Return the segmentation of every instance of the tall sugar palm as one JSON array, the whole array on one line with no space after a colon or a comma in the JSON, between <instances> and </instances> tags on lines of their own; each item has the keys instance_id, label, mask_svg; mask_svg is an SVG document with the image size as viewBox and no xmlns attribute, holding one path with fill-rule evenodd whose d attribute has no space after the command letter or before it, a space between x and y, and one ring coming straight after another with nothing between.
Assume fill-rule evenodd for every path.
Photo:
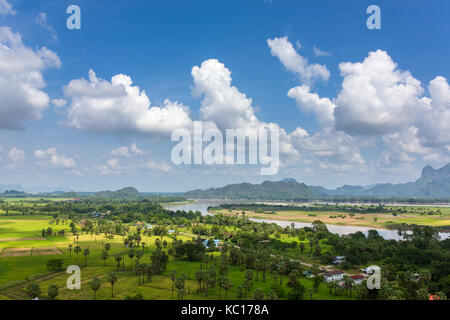
<instances>
[{"instance_id":1,"label":"tall sugar palm","mask_svg":"<svg viewBox=\"0 0 450 320\"><path fill-rule=\"evenodd\" d=\"M77 257L77 263L79 263L78 256L78 255L81 251L81 248L78 244L76 247L75 245L74 252L76 253Z\"/></svg>"},{"instance_id":2,"label":"tall sugar palm","mask_svg":"<svg viewBox=\"0 0 450 320\"><path fill-rule=\"evenodd\" d=\"M171 270L169 274L172 282L172 298L173 300L174 289L175 283L177 272L176 270Z\"/></svg>"},{"instance_id":3,"label":"tall sugar palm","mask_svg":"<svg viewBox=\"0 0 450 320\"><path fill-rule=\"evenodd\" d=\"M87 248L83 250L83 254L85 257L85 266L87 266L87 257L90 253L89 248Z\"/></svg>"},{"instance_id":4,"label":"tall sugar palm","mask_svg":"<svg viewBox=\"0 0 450 320\"><path fill-rule=\"evenodd\" d=\"M106 259L107 260L109 256L107 251L106 250L102 252L102 258L104 261L104 267L106 263Z\"/></svg>"},{"instance_id":5,"label":"tall sugar palm","mask_svg":"<svg viewBox=\"0 0 450 320\"><path fill-rule=\"evenodd\" d=\"M92 281L90 282L90 286L94 293L94 300L96 300L96 293L100 288L102 284L101 280L97 277L94 277Z\"/></svg>"},{"instance_id":6,"label":"tall sugar palm","mask_svg":"<svg viewBox=\"0 0 450 320\"><path fill-rule=\"evenodd\" d=\"M117 263L117 271L119 271L120 265L121 259L122 261L122 256L117 256L114 258Z\"/></svg>"},{"instance_id":7,"label":"tall sugar palm","mask_svg":"<svg viewBox=\"0 0 450 320\"><path fill-rule=\"evenodd\" d=\"M232 287L232 283L230 279L231 278L226 277L224 280L223 285L222 283L223 288L225 291L225 299L227 299L228 290Z\"/></svg>"},{"instance_id":8,"label":"tall sugar palm","mask_svg":"<svg viewBox=\"0 0 450 320\"><path fill-rule=\"evenodd\" d=\"M132 270L132 266L133 258L135 255L134 249L131 248L128 253L128 255L130 259L130 267Z\"/></svg>"},{"instance_id":9,"label":"tall sugar palm","mask_svg":"<svg viewBox=\"0 0 450 320\"><path fill-rule=\"evenodd\" d=\"M114 284L118 281L118 277L116 272L111 272L108 276L107 280L111 283L111 297L114 297Z\"/></svg>"}]
</instances>

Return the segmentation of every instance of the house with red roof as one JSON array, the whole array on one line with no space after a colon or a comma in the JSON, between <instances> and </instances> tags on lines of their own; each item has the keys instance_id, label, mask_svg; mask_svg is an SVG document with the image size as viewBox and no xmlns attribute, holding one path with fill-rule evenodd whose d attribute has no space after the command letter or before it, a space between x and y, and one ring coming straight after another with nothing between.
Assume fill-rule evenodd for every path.
<instances>
[{"instance_id":1,"label":"house with red roof","mask_svg":"<svg viewBox=\"0 0 450 320\"><path fill-rule=\"evenodd\" d=\"M361 284L365 278L364 275L358 274L360 275L351 275L350 277L353 281L354 284Z\"/></svg>"},{"instance_id":2,"label":"house with red roof","mask_svg":"<svg viewBox=\"0 0 450 320\"><path fill-rule=\"evenodd\" d=\"M341 270L337 270L333 271L330 271L323 274L324 281L328 282L335 281L339 281L343 280L344 272Z\"/></svg>"}]
</instances>

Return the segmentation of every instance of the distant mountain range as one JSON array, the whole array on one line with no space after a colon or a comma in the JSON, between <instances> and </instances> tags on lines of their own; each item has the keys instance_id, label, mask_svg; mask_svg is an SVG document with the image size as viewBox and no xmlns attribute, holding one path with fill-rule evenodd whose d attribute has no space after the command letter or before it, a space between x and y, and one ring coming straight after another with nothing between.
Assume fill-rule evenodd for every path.
<instances>
[{"instance_id":1,"label":"distant mountain range","mask_svg":"<svg viewBox=\"0 0 450 320\"><path fill-rule=\"evenodd\" d=\"M102 191L95 193L95 196L105 198L137 198L140 196L139 192L136 188L132 187L128 187L115 191Z\"/></svg>"},{"instance_id":2,"label":"distant mountain range","mask_svg":"<svg viewBox=\"0 0 450 320\"><path fill-rule=\"evenodd\" d=\"M319 186L308 186L291 178L284 179L278 182L266 181L261 184L253 184L247 183L233 184L220 188L212 188L205 190L198 189L186 192L184 197L193 198L218 198L284 200L298 200L320 198L359 198L419 198L450 199L450 163L445 166L435 170L431 166L427 166L423 169L421 177L414 182L398 184L385 183L368 186L352 186L346 185L332 190Z\"/></svg>"},{"instance_id":3,"label":"distant mountain range","mask_svg":"<svg viewBox=\"0 0 450 320\"><path fill-rule=\"evenodd\" d=\"M0 193L4 193L6 191L13 190L20 191L24 191L23 187L20 185L15 184L13 185L8 185L0 184Z\"/></svg>"}]
</instances>

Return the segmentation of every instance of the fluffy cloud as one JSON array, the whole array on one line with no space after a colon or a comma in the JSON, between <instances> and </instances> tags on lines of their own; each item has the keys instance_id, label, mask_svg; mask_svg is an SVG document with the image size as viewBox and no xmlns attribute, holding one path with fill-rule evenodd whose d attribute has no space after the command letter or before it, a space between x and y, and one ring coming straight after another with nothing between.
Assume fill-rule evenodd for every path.
<instances>
[{"instance_id":1,"label":"fluffy cloud","mask_svg":"<svg viewBox=\"0 0 450 320\"><path fill-rule=\"evenodd\" d=\"M12 6L8 1L9 0L0 0L0 15L5 15L10 14L15 15L16 13Z\"/></svg>"},{"instance_id":2,"label":"fluffy cloud","mask_svg":"<svg viewBox=\"0 0 450 320\"><path fill-rule=\"evenodd\" d=\"M337 106L335 110L336 128L351 134L374 135L384 134L397 131L411 122L419 107L419 97L424 91L419 80L411 76L410 72L398 70L396 65L386 51L378 50L370 53L368 57L362 62L353 63L349 62L341 63L339 67L344 78L342 88L334 102Z\"/></svg>"},{"instance_id":3,"label":"fluffy cloud","mask_svg":"<svg viewBox=\"0 0 450 320\"><path fill-rule=\"evenodd\" d=\"M63 107L67 105L67 101L64 99L52 99L51 102L56 108L59 108Z\"/></svg>"},{"instance_id":4,"label":"fluffy cloud","mask_svg":"<svg viewBox=\"0 0 450 320\"><path fill-rule=\"evenodd\" d=\"M36 23L43 28L48 31L49 31L52 36L53 40L57 40L57 38L55 30L50 24L49 26L47 15L45 12L40 12L35 18L35 23Z\"/></svg>"},{"instance_id":5,"label":"fluffy cloud","mask_svg":"<svg viewBox=\"0 0 450 320\"><path fill-rule=\"evenodd\" d=\"M144 153L144 151L143 151L138 148L136 143L134 143L129 146L122 146L115 149L111 152L111 155L121 157L130 157L134 156L143 155Z\"/></svg>"},{"instance_id":6,"label":"fluffy cloud","mask_svg":"<svg viewBox=\"0 0 450 320\"><path fill-rule=\"evenodd\" d=\"M170 165L169 165L164 162L156 162L155 160L151 159L146 162L145 161L144 167L151 170L159 171L168 172L172 169Z\"/></svg>"},{"instance_id":7,"label":"fluffy cloud","mask_svg":"<svg viewBox=\"0 0 450 320\"><path fill-rule=\"evenodd\" d=\"M320 123L325 126L334 125L334 110L336 106L329 98L320 98L317 93L310 92L310 87L306 85L302 85L293 88L288 91L288 97L295 99L297 104L300 109L306 112L310 112L314 113Z\"/></svg>"},{"instance_id":8,"label":"fluffy cloud","mask_svg":"<svg viewBox=\"0 0 450 320\"><path fill-rule=\"evenodd\" d=\"M406 130L398 132L387 134L382 137L383 142L392 150L395 151L403 152L407 154L414 154L425 155L431 152L429 149L423 146L420 140L417 135L419 130L415 126L411 126Z\"/></svg>"},{"instance_id":9,"label":"fluffy cloud","mask_svg":"<svg viewBox=\"0 0 450 320\"><path fill-rule=\"evenodd\" d=\"M53 168L72 168L76 166L76 163L74 159L66 157L66 156L58 154L56 148L50 148L46 150L38 150L34 151L34 155L40 165Z\"/></svg>"},{"instance_id":10,"label":"fluffy cloud","mask_svg":"<svg viewBox=\"0 0 450 320\"><path fill-rule=\"evenodd\" d=\"M194 82L194 86L192 92L195 97L203 97L201 104L200 115L203 120L209 120L214 121L219 128L223 130L230 128L240 128L253 127L257 126L259 122L254 113L252 106L252 99L248 98L235 87L231 85L231 74L230 70L226 68L224 64L215 59L204 60L200 67L194 66L191 72Z\"/></svg>"},{"instance_id":11,"label":"fluffy cloud","mask_svg":"<svg viewBox=\"0 0 450 320\"><path fill-rule=\"evenodd\" d=\"M310 84L319 79L327 81L330 77L330 73L326 67L326 66L318 64L309 64L307 59L297 53L292 44L287 37L268 39L267 42L271 50L271 54L279 58L279 59L286 69L298 75L301 81Z\"/></svg>"},{"instance_id":12,"label":"fluffy cloud","mask_svg":"<svg viewBox=\"0 0 450 320\"><path fill-rule=\"evenodd\" d=\"M313 51L316 56L330 56L331 54L331 53L324 51L315 46L313 46Z\"/></svg>"},{"instance_id":13,"label":"fluffy cloud","mask_svg":"<svg viewBox=\"0 0 450 320\"><path fill-rule=\"evenodd\" d=\"M126 167L120 164L119 160L115 158L111 159L109 159L103 164L96 165L95 168L99 171L101 175L120 175Z\"/></svg>"},{"instance_id":14,"label":"fluffy cloud","mask_svg":"<svg viewBox=\"0 0 450 320\"><path fill-rule=\"evenodd\" d=\"M191 73L194 81L194 85L192 89L194 97L203 97L200 110L200 117L204 120L209 121L217 125L217 127L223 131L227 129L272 129L279 130L280 138L280 153L291 155L299 155L290 143L290 139L285 130L274 123L266 123L261 121L256 117L252 103L252 99L248 97L237 88L231 85L231 72L224 64L215 59L210 59L203 62L200 67L194 66Z\"/></svg>"},{"instance_id":15,"label":"fluffy cloud","mask_svg":"<svg viewBox=\"0 0 450 320\"><path fill-rule=\"evenodd\" d=\"M365 161L360 153L356 138L353 137L341 131L337 132L331 128L327 128L312 135L298 127L295 131L289 134L293 145L298 149L308 162L317 161L323 166L341 166L341 169L347 169L357 165L364 165ZM346 165L346 167L342 167L342 163Z\"/></svg>"},{"instance_id":16,"label":"fluffy cloud","mask_svg":"<svg viewBox=\"0 0 450 320\"><path fill-rule=\"evenodd\" d=\"M419 129L419 135L425 145L437 147L444 146L450 147L450 88L447 81L444 77L438 76L430 82L428 88L431 98L423 98L422 100L426 106L424 111L417 117L417 125Z\"/></svg>"},{"instance_id":17,"label":"fluffy cloud","mask_svg":"<svg viewBox=\"0 0 450 320\"><path fill-rule=\"evenodd\" d=\"M9 157L13 164L14 165L12 166L24 164L23 163L25 159L25 152L15 147L14 147L8 152Z\"/></svg>"},{"instance_id":18,"label":"fluffy cloud","mask_svg":"<svg viewBox=\"0 0 450 320\"><path fill-rule=\"evenodd\" d=\"M427 162L443 163L449 160L450 140L450 88L446 79L440 76L430 81L428 87L429 97L423 96L425 91L420 82L407 71L398 70L397 65L385 51L379 50L372 52L361 62L346 62L339 65L343 79L342 86L336 98L330 99L311 92L310 87L306 85L298 86L289 90L288 96L295 99L300 110L314 113L322 129L312 136L302 129L298 129L290 134L292 143L298 150L307 151L321 161L328 155L333 162L346 161L345 154L349 154L349 162L360 163L364 161L358 148L373 137L379 139L381 149L378 161L379 165L395 165L399 166L419 160Z\"/></svg>"},{"instance_id":19,"label":"fluffy cloud","mask_svg":"<svg viewBox=\"0 0 450 320\"><path fill-rule=\"evenodd\" d=\"M65 94L72 99L68 112L68 125L82 131L87 131L101 133L125 133L147 135L170 135L174 129L190 127L192 123L187 106L166 99L162 107L151 106L150 101L145 92L140 90L138 86L133 86L132 78L123 74L114 75L110 82L97 77L93 70L89 70L89 80L81 79L72 80L64 89Z\"/></svg>"},{"instance_id":20,"label":"fluffy cloud","mask_svg":"<svg viewBox=\"0 0 450 320\"><path fill-rule=\"evenodd\" d=\"M42 70L52 67L59 67L61 62L57 54L45 47L35 50L24 45L19 34L14 32L8 27L0 27L0 99L2 102L0 105L0 128L18 130L23 130L23 121L38 120L42 117L43 110L48 107L50 99L46 93L41 90L45 87L45 82L42 74Z\"/></svg>"}]
</instances>

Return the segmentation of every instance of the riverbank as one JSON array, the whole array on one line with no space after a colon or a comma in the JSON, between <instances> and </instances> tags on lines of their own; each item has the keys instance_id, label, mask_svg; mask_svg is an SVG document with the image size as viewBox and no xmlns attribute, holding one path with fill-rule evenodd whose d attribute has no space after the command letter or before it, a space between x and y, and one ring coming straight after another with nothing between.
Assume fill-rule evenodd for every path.
<instances>
[{"instance_id":1,"label":"riverbank","mask_svg":"<svg viewBox=\"0 0 450 320\"><path fill-rule=\"evenodd\" d=\"M246 209L248 210L236 209L227 209L219 207L210 207L209 211L216 214L221 214L234 216L239 215L244 215L248 217L262 219L277 220L310 223L316 220L319 220L326 224L342 226L354 226L391 229L396 229L401 226L410 225L430 226L443 231L448 231L450 227L450 214L447 212L441 215L430 216L428 215L422 216L416 213L402 213L395 215L384 213L358 213L338 211L328 211L324 212L316 211L305 211L287 210L267 211L259 212L256 210Z\"/></svg>"},{"instance_id":2,"label":"riverbank","mask_svg":"<svg viewBox=\"0 0 450 320\"><path fill-rule=\"evenodd\" d=\"M367 225L346 225L347 221L341 221L335 217L331 222L326 224L330 232L341 235L345 235L357 232L362 232L367 235L370 229L376 229L383 238L387 239L400 240L401 238L398 234L397 228L395 228L393 223L391 228L387 228L387 227L374 224L369 221L365 221ZM178 210L193 211L198 211L203 215L211 215L221 213L214 209L227 204L236 204L236 202L220 200L211 201L197 200L193 203L182 205L169 205L165 208L174 211ZM261 217L247 215L251 220L259 222L275 223L284 227L289 227L293 222L296 228L310 227L312 222L315 220L319 220L318 216L312 217L308 216L309 220L303 221L293 221L291 217L287 217L283 220L278 216L271 214L261 214ZM443 230L440 234L441 240L450 237L448 230ZM242 214L242 211L231 212L227 211L223 214L233 215ZM336 223L340 221L340 226ZM314 214L319 213L316 210ZM246 202L247 206L250 203ZM341 217L340 220L344 220Z\"/></svg>"}]
</instances>

